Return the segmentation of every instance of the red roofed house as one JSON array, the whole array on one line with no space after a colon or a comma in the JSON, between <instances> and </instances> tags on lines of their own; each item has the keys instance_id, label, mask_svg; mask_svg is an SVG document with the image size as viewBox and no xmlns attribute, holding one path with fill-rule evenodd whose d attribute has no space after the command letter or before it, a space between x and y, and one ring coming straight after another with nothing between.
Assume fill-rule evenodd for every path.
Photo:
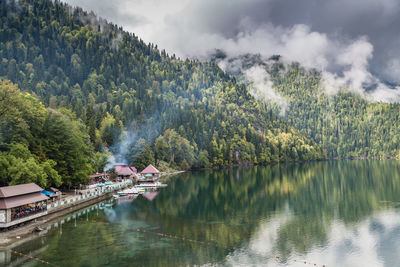
<instances>
[{"instance_id":1,"label":"red roofed house","mask_svg":"<svg viewBox=\"0 0 400 267\"><path fill-rule=\"evenodd\" d=\"M132 166L128 166L127 164L123 163L115 163L114 166L115 171L117 175L118 179L123 180L121 179L125 179L136 178L137 169L136 168Z\"/></svg>"},{"instance_id":2,"label":"red roofed house","mask_svg":"<svg viewBox=\"0 0 400 267\"><path fill-rule=\"evenodd\" d=\"M155 181L159 178L160 174L160 170L159 172L154 166L150 164L141 172L141 178L138 180L143 181Z\"/></svg>"},{"instance_id":3,"label":"red roofed house","mask_svg":"<svg viewBox=\"0 0 400 267\"><path fill-rule=\"evenodd\" d=\"M33 183L28 184L24 184L12 186L0 187L0 228L5 228L40 217L47 214L47 203L48 197L41 193L44 189Z\"/></svg>"}]
</instances>

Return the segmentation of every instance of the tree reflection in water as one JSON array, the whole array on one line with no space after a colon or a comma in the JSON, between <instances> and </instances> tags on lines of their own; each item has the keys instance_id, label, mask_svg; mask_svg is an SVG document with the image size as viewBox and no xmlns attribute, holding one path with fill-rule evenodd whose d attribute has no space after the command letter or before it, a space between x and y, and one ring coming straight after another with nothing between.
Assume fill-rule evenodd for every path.
<instances>
[{"instance_id":1,"label":"tree reflection in water","mask_svg":"<svg viewBox=\"0 0 400 267\"><path fill-rule=\"evenodd\" d=\"M246 167L185 173L170 179L167 188L160 190L158 195L150 200L140 196L130 203L118 204L111 208L88 214L88 220L79 221L76 227L70 222L63 225L63 234L52 232L39 240L48 246L41 256L59 265L80 266L128 266L132 263L151 266L168 266L202 264L243 265L254 264L289 264L295 259L309 259L318 263L339 266L361 266L388 266L395 261L400 244L392 238L400 236L400 217L395 210L400 197L400 183L399 162L394 160L367 160L351 161L347 160L266 166ZM215 241L222 246L243 248L244 251L203 246L137 233L135 228L143 228L164 233L170 233L196 240ZM34 250L38 244L38 240L23 245L23 251ZM280 256L279 263L275 259L276 254ZM124 225L123 229L117 228L118 224Z\"/></svg>"}]
</instances>

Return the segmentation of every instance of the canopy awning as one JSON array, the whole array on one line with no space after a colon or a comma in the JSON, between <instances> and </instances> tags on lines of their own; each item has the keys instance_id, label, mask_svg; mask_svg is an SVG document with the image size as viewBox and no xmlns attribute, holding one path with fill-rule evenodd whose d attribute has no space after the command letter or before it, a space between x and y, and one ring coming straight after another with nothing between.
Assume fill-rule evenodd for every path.
<instances>
[{"instance_id":1,"label":"canopy awning","mask_svg":"<svg viewBox=\"0 0 400 267\"><path fill-rule=\"evenodd\" d=\"M44 190L42 191L41 192L41 193L47 196L51 196L55 194L55 193L50 191Z\"/></svg>"}]
</instances>

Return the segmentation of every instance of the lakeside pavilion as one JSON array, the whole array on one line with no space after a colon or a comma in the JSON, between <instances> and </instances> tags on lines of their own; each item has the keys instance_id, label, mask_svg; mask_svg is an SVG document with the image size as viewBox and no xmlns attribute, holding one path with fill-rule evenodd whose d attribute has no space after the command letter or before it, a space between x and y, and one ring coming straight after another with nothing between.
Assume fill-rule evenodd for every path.
<instances>
[{"instance_id":1,"label":"lakeside pavilion","mask_svg":"<svg viewBox=\"0 0 400 267\"><path fill-rule=\"evenodd\" d=\"M141 174L141 178L140 181L157 181L160 176L160 171L156 169L153 165L149 164L140 174Z\"/></svg>"},{"instance_id":2,"label":"lakeside pavilion","mask_svg":"<svg viewBox=\"0 0 400 267\"><path fill-rule=\"evenodd\" d=\"M28 184L24 184L12 186L0 187L0 228L5 228L25 222L42 216L47 214L47 205L48 197L41 193L44 189L33 183Z\"/></svg>"}]
</instances>

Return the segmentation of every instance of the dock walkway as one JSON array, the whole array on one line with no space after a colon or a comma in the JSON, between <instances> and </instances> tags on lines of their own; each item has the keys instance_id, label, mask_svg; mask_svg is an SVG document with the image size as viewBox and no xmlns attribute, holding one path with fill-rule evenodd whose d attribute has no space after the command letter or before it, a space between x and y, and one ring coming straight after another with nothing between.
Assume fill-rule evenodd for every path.
<instances>
[{"instance_id":1,"label":"dock walkway","mask_svg":"<svg viewBox=\"0 0 400 267\"><path fill-rule=\"evenodd\" d=\"M78 205L84 202L86 202L113 192L118 191L129 186L133 185L133 183L130 179L126 181L117 183L103 187L99 187L90 189L82 190L77 190L75 194L69 194L58 201L50 202L48 204L47 210L49 214L63 210L72 206Z\"/></svg>"}]
</instances>

